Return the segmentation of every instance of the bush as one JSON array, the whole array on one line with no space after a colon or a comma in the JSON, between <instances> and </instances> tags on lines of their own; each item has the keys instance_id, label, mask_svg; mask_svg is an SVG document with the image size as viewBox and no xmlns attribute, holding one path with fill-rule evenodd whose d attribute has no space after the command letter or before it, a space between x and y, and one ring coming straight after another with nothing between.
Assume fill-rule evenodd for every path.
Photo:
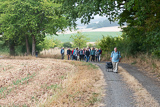
<instances>
[{"instance_id":1,"label":"bush","mask_svg":"<svg viewBox=\"0 0 160 107\"><path fill-rule=\"evenodd\" d=\"M103 37L97 44L102 50L103 51L111 52L115 46L115 41L113 37L108 36L104 37L103 35Z\"/></svg>"},{"instance_id":2,"label":"bush","mask_svg":"<svg viewBox=\"0 0 160 107\"><path fill-rule=\"evenodd\" d=\"M72 48L72 44L69 42L65 42L64 44L63 42L63 47L66 48Z\"/></svg>"},{"instance_id":3,"label":"bush","mask_svg":"<svg viewBox=\"0 0 160 107\"><path fill-rule=\"evenodd\" d=\"M86 43L88 42L89 38L86 38L88 37L80 32L77 32L77 34L73 35L72 34L70 38L73 40L73 43L72 45L75 49L76 47L81 48L85 47L88 45Z\"/></svg>"},{"instance_id":4,"label":"bush","mask_svg":"<svg viewBox=\"0 0 160 107\"><path fill-rule=\"evenodd\" d=\"M44 49L48 50L48 49L56 47L62 47L62 44L60 40L49 37L47 37L43 40L45 41L43 41L36 46L36 50L40 52L41 51Z\"/></svg>"}]
</instances>

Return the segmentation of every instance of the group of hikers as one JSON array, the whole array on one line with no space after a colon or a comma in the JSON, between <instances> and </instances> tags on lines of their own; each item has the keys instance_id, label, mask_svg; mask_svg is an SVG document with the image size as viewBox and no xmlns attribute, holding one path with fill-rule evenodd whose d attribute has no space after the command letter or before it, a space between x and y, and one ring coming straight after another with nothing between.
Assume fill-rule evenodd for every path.
<instances>
[{"instance_id":1,"label":"group of hikers","mask_svg":"<svg viewBox=\"0 0 160 107\"><path fill-rule=\"evenodd\" d=\"M81 61L82 60L87 62L91 61L95 62L93 61L99 62L101 57L102 52L101 48L99 49L95 49L93 46L92 50L89 46L89 48L85 48L81 49L75 48L72 50L69 49L71 48L68 48L67 53L68 60L80 60ZM63 47L61 50L61 54L63 60L64 59L65 51Z\"/></svg>"},{"instance_id":2,"label":"group of hikers","mask_svg":"<svg viewBox=\"0 0 160 107\"><path fill-rule=\"evenodd\" d=\"M80 61L82 60L88 62L90 61L93 62L91 61L95 62L93 61L99 62L101 57L102 52L101 48L99 49L95 49L94 46L91 50L90 47L86 49L84 48L85 49L80 49L76 48L72 50L69 49L71 48L68 48L67 53L68 60L80 60ZM120 51L117 51L117 49L115 46L114 51L111 52L110 62L111 60L113 67L113 72L118 73L118 65L121 60L121 58ZM64 57L65 51L63 47L61 50L62 59L64 59Z\"/></svg>"}]
</instances>

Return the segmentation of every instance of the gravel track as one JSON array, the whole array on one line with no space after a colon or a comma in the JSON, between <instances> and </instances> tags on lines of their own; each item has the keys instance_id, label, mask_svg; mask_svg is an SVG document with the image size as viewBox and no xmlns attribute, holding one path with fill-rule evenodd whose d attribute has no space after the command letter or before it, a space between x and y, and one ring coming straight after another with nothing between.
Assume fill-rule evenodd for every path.
<instances>
[{"instance_id":1,"label":"gravel track","mask_svg":"<svg viewBox=\"0 0 160 107\"><path fill-rule=\"evenodd\" d=\"M131 75L138 80L140 84L142 84L143 87L153 96L156 101L157 99L157 101L160 105L160 82L153 78L147 76L145 72L146 71L142 71L138 70L138 69L137 67L122 63L120 63L120 66L124 68L122 69L124 69Z\"/></svg>"},{"instance_id":2,"label":"gravel track","mask_svg":"<svg viewBox=\"0 0 160 107\"><path fill-rule=\"evenodd\" d=\"M102 107L136 107L135 104L134 95L133 97L133 92L129 89L127 85L123 80L123 78L119 74L111 72L107 72L105 67L105 63L93 63L97 65L98 65L103 72L105 77L105 82L106 80L107 86L105 87L106 89L106 95L103 101L103 104L104 102L105 106Z\"/></svg>"},{"instance_id":3,"label":"gravel track","mask_svg":"<svg viewBox=\"0 0 160 107\"><path fill-rule=\"evenodd\" d=\"M106 95L103 100L103 103L106 105L102 107L136 107L136 102L134 98L132 90L130 90L126 83L123 80L122 76L116 73L111 72L107 72L105 67L105 63L93 63L99 66L102 71L103 71L105 80L107 84L105 87L106 91ZM147 76L145 72L146 71L140 71L137 67L130 65L122 63L120 63L119 66L120 66L125 70L131 75L138 80L138 81L151 95L160 105L160 82L155 79Z\"/></svg>"}]
</instances>

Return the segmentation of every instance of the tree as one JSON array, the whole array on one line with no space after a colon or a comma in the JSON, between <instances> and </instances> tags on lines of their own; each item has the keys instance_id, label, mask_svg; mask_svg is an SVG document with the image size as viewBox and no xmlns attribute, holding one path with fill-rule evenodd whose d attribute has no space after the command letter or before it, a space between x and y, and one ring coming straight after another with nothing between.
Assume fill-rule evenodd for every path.
<instances>
[{"instance_id":1,"label":"tree","mask_svg":"<svg viewBox=\"0 0 160 107\"><path fill-rule=\"evenodd\" d=\"M45 38L45 40L39 43L38 46L40 49L41 50L46 49L47 50L54 47L56 45L53 41L55 40L49 38Z\"/></svg>"},{"instance_id":2,"label":"tree","mask_svg":"<svg viewBox=\"0 0 160 107\"><path fill-rule=\"evenodd\" d=\"M71 37L69 38L73 39L73 47L76 48L77 47L82 48L87 46L86 43L88 42L89 38L88 38L80 32L76 32L78 33L75 35L71 35Z\"/></svg>"},{"instance_id":3,"label":"tree","mask_svg":"<svg viewBox=\"0 0 160 107\"><path fill-rule=\"evenodd\" d=\"M68 10L65 12L71 15L67 16L70 18L68 19L74 19L73 22L77 19L75 18L81 18L81 22L85 24L89 24L90 20L94 18L94 14L95 15L105 16L111 21L119 20L119 25L122 26L126 23L127 23L128 27L123 28L123 32L126 34L125 39L127 39L131 42L128 43L131 43L130 48L134 48L136 49L130 49L135 51L133 52L145 52L154 53L155 50L156 54L158 49L160 55L160 47L159 49L160 43L159 39L160 37L160 29L159 31L160 25L160 4L159 0L140 0L142 1L136 0L60 0L63 6L64 10Z\"/></svg>"},{"instance_id":4,"label":"tree","mask_svg":"<svg viewBox=\"0 0 160 107\"><path fill-rule=\"evenodd\" d=\"M1 14L0 20L1 26L1 31L4 32L3 36L5 36L6 40L10 40L15 37L18 35L16 34L22 34L17 37L20 38L18 42L22 42L22 39L25 38L26 40L26 46L27 44L27 40L28 38L32 38L32 55L35 55L35 50L36 44L38 44L42 41L44 40L45 34L56 34L57 31L63 31L63 29L67 28L67 26L71 25L64 15L61 10L61 4L55 3L55 1L53 0L40 0L36 1L28 0L0 0L0 16Z\"/></svg>"},{"instance_id":5,"label":"tree","mask_svg":"<svg viewBox=\"0 0 160 107\"><path fill-rule=\"evenodd\" d=\"M63 47L66 48L72 48L72 44L69 42L65 42L64 44L63 42Z\"/></svg>"}]
</instances>

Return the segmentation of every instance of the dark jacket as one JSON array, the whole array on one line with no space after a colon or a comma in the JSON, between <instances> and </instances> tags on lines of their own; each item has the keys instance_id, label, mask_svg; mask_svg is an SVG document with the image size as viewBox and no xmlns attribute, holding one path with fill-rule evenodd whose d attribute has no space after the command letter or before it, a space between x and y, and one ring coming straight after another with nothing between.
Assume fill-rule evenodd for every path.
<instances>
[{"instance_id":1,"label":"dark jacket","mask_svg":"<svg viewBox=\"0 0 160 107\"><path fill-rule=\"evenodd\" d=\"M67 50L67 55L70 55L70 50Z\"/></svg>"},{"instance_id":2,"label":"dark jacket","mask_svg":"<svg viewBox=\"0 0 160 107\"><path fill-rule=\"evenodd\" d=\"M72 50L70 50L70 55L72 55Z\"/></svg>"},{"instance_id":3,"label":"dark jacket","mask_svg":"<svg viewBox=\"0 0 160 107\"><path fill-rule=\"evenodd\" d=\"M90 54L90 52L88 51L86 51L86 56L89 56Z\"/></svg>"},{"instance_id":4,"label":"dark jacket","mask_svg":"<svg viewBox=\"0 0 160 107\"><path fill-rule=\"evenodd\" d=\"M99 50L99 54L102 54L102 50Z\"/></svg>"},{"instance_id":5,"label":"dark jacket","mask_svg":"<svg viewBox=\"0 0 160 107\"><path fill-rule=\"evenodd\" d=\"M61 49L61 54L64 54L64 49Z\"/></svg>"}]
</instances>

